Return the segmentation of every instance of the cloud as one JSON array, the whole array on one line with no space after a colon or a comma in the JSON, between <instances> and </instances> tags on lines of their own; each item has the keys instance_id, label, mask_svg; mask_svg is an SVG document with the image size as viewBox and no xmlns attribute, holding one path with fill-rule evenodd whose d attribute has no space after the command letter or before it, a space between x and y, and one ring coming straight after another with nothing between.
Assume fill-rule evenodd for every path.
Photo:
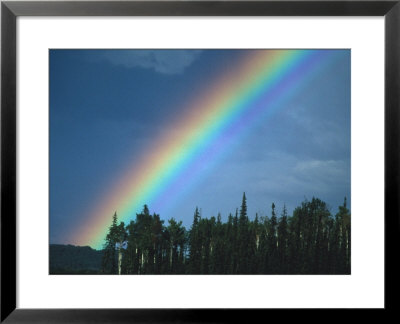
<instances>
[{"instance_id":1,"label":"cloud","mask_svg":"<svg viewBox=\"0 0 400 324\"><path fill-rule=\"evenodd\" d=\"M303 105L290 107L285 113L285 125L281 128L286 131L286 136L283 136L282 142L287 140L286 147L288 147L299 156L325 160L335 160L344 159L350 156L350 111L342 107L326 105L329 107L318 108L318 105L310 106L309 112Z\"/></svg>"},{"instance_id":2,"label":"cloud","mask_svg":"<svg viewBox=\"0 0 400 324\"><path fill-rule=\"evenodd\" d=\"M294 169L297 172L309 174L307 173L321 173L322 170L333 177L338 176L342 174L344 169L348 167L344 161L330 160L320 160L312 159L314 160L301 161L297 163Z\"/></svg>"},{"instance_id":3,"label":"cloud","mask_svg":"<svg viewBox=\"0 0 400 324\"><path fill-rule=\"evenodd\" d=\"M350 160L342 159L315 159L304 157L303 158L283 151L271 151L264 155L262 160L234 160L224 166L224 172L219 173L217 178L213 179L213 184L220 190L226 192L230 190L229 187L236 188L235 183L246 184L247 189L254 195L265 196L272 196L287 197L295 195L318 195L323 194L330 197L337 192L344 196L350 184ZM225 187L221 187L223 183Z\"/></svg>"},{"instance_id":4,"label":"cloud","mask_svg":"<svg viewBox=\"0 0 400 324\"><path fill-rule=\"evenodd\" d=\"M309 187L310 189L313 187L322 193L327 193L335 191L342 191L346 188L349 188L350 182L350 161L340 160L318 160L314 159L314 160L299 161L293 168L293 174L299 182L303 182L304 188Z\"/></svg>"},{"instance_id":5,"label":"cloud","mask_svg":"<svg viewBox=\"0 0 400 324\"><path fill-rule=\"evenodd\" d=\"M180 74L198 58L202 51L200 50L110 50L103 53L103 58L115 65L123 66L128 68L139 67L147 69L152 69L158 73L167 74Z\"/></svg>"}]
</instances>

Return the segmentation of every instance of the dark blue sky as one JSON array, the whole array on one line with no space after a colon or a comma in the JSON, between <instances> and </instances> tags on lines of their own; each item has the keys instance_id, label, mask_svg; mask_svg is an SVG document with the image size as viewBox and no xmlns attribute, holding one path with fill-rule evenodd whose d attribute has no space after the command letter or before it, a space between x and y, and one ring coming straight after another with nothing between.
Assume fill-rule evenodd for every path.
<instances>
[{"instance_id":1,"label":"dark blue sky","mask_svg":"<svg viewBox=\"0 0 400 324\"><path fill-rule=\"evenodd\" d=\"M96 205L99 198L107 195L109 189L116 176L136 159L154 139L162 135L163 129L181 113L182 106L207 87L220 72L235 64L246 51L226 50L149 51L115 50L50 50L50 243L70 243L70 233L79 225L88 209ZM252 219L256 212L261 216L269 216L271 203L275 202L280 213L285 202L290 212L306 198L310 199L315 196L327 202L334 214L346 195L350 203L350 50L336 50L336 60L304 90L251 131L247 137L224 157L224 161L211 170L175 205L167 211L157 211L163 220L172 217L182 220L186 228L190 226L196 205L201 208L203 217L216 216L220 211L224 220L240 206L243 191L247 194L249 215Z\"/></svg>"}]
</instances>

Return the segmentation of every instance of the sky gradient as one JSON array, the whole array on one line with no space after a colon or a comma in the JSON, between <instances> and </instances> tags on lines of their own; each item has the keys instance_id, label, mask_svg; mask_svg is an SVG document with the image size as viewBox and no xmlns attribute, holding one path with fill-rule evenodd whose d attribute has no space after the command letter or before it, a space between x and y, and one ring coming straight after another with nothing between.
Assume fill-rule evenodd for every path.
<instances>
[{"instance_id":1,"label":"sky gradient","mask_svg":"<svg viewBox=\"0 0 400 324\"><path fill-rule=\"evenodd\" d=\"M50 50L50 243L85 245L100 248L114 211L126 223L141 211L143 203L148 204L151 213L156 212L165 220L174 217L190 228L196 206L200 208L203 217L216 216L220 212L224 220L240 206L242 195L246 191L249 217L270 215L271 202L275 202L279 213L285 203L290 214L305 198L317 197L327 202L333 215L345 197L350 201L350 50L305 50L301 51L273 50Z\"/></svg>"}]
</instances>

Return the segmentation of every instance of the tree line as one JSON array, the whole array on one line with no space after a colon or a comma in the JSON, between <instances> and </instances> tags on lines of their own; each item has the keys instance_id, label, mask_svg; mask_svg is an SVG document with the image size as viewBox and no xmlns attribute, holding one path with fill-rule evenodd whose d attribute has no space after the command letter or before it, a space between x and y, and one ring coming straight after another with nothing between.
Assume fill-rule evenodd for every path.
<instances>
[{"instance_id":1,"label":"tree line","mask_svg":"<svg viewBox=\"0 0 400 324\"><path fill-rule=\"evenodd\" d=\"M166 225L157 213L150 214L147 204L128 225L118 221L117 214L113 216L112 222L105 240L102 264L102 273L107 274L350 274L351 241L350 220L351 216L345 199L335 216L331 215L326 203L317 198L306 200L289 215L285 206L279 216L274 203L272 203L270 217L260 217L256 214L251 221L248 216L246 196L244 193L241 206L234 215L230 214L226 222L222 222L220 213L217 217L202 218L197 207L194 212L193 223L188 231L180 222L171 217Z\"/></svg>"}]
</instances>

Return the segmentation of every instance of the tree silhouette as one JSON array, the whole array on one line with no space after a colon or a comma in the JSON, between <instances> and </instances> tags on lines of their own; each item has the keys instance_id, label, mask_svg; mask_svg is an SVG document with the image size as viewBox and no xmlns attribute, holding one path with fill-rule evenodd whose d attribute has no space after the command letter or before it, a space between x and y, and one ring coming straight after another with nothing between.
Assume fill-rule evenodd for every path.
<instances>
[{"instance_id":1,"label":"tree silhouette","mask_svg":"<svg viewBox=\"0 0 400 324\"><path fill-rule=\"evenodd\" d=\"M109 274L148 274L349 274L351 267L351 218L346 199L333 218L325 202L313 197L311 201L305 200L289 215L285 204L279 219L276 214L276 205L271 203L271 217L259 217L257 213L251 221L248 214L246 193L243 193L240 209L236 209L235 215L229 214L225 223L220 213L216 217L202 218L196 206L190 230L186 230L181 221L171 218L165 226L158 213L151 215L148 206L144 205L143 209L126 227L123 222L119 223L116 212L113 216L111 225L105 239L102 267L102 273ZM123 242L124 248L118 248ZM118 261L122 259L120 266Z\"/></svg>"}]
</instances>

